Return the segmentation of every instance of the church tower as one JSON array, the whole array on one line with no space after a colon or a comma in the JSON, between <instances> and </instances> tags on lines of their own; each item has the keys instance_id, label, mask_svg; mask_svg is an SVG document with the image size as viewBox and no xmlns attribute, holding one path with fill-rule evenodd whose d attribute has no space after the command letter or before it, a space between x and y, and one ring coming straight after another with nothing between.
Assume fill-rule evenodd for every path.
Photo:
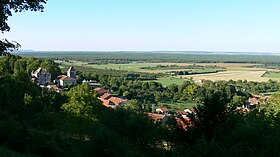
<instances>
[{"instance_id":1,"label":"church tower","mask_svg":"<svg viewBox=\"0 0 280 157\"><path fill-rule=\"evenodd\" d=\"M68 69L67 74L67 76L72 78L76 79L76 74L77 72L73 66L72 66Z\"/></svg>"}]
</instances>

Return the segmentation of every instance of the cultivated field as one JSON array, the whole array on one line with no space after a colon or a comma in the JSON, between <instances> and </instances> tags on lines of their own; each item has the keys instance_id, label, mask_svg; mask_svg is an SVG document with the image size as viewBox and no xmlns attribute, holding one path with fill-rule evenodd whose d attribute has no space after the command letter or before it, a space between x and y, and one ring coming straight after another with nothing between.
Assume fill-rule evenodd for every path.
<instances>
[{"instance_id":1,"label":"cultivated field","mask_svg":"<svg viewBox=\"0 0 280 157\"><path fill-rule=\"evenodd\" d=\"M244 80L260 82L265 82L269 80L271 78L263 77L261 76L267 71L259 70L231 70L228 71L216 73L207 74L191 75L185 75L180 77L185 78L193 78L193 80L198 80L203 79L215 81L220 80L231 80L229 79L236 80Z\"/></svg>"},{"instance_id":2,"label":"cultivated field","mask_svg":"<svg viewBox=\"0 0 280 157\"><path fill-rule=\"evenodd\" d=\"M75 61L72 60L68 62L63 61L59 60L54 61L62 65L62 67L65 65L74 65L88 67L99 69L112 69L116 70L135 71L139 72L156 73L164 73L174 71L178 71L189 70L185 68L183 68L183 66L185 66L194 65L190 63L138 63L120 64L110 64L112 63L106 64L88 64L87 62ZM169 66L174 65L178 66L182 66L182 68L182 69L175 67L177 68L171 69L140 69L143 67L155 67L158 65ZM216 65L214 64L195 64L197 65L201 65L205 66L210 65ZM251 65L250 63L249 65ZM210 70L212 70L211 68Z\"/></svg>"},{"instance_id":3,"label":"cultivated field","mask_svg":"<svg viewBox=\"0 0 280 157\"><path fill-rule=\"evenodd\" d=\"M244 80L260 82L265 82L269 80L269 79L278 80L278 78L268 77L262 77L264 73L271 69L252 68L248 68L245 66L251 66L256 64L249 64L229 63L208 63L210 64L208 64L206 63L201 65L215 65L224 67L228 70L227 71L216 73L207 74L189 75L185 75L180 77L183 78L193 78L193 80L198 80L203 79L215 81L220 80L231 80L229 79L236 80Z\"/></svg>"},{"instance_id":4,"label":"cultivated field","mask_svg":"<svg viewBox=\"0 0 280 157\"><path fill-rule=\"evenodd\" d=\"M176 76L177 79L171 77L159 78L158 81L159 82L166 86L173 83L176 84L181 84L184 79L189 79L191 78L196 81L202 79L210 80L214 81L221 80L244 80L262 82L268 81L269 79L276 80L280 80L280 76L271 75L267 75L264 77L262 77L266 71L271 71L271 69L257 68L248 68L248 66L252 66L257 64L235 63L197 63L196 65L208 66L212 66L216 65L217 66L226 68L226 71L215 73L204 74L184 75L180 75ZM155 67L158 65L171 66L169 65L184 66L193 65L193 63L141 63L119 64L89 64L85 62L77 61L73 61L67 62L58 60L56 62L60 63L63 68L63 66L74 65L83 66L88 68L105 69L123 70L130 71L140 72L157 73L164 73L174 71L187 70L185 69L181 69L177 67L176 69L155 69L157 70L149 69L141 69L141 67Z\"/></svg>"}]
</instances>

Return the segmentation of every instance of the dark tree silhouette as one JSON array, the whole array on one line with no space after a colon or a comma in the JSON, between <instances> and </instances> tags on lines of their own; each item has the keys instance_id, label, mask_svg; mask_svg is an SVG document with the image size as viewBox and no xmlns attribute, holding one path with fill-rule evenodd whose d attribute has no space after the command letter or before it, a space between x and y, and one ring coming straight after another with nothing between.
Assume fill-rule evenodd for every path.
<instances>
[{"instance_id":1,"label":"dark tree silhouette","mask_svg":"<svg viewBox=\"0 0 280 157\"><path fill-rule=\"evenodd\" d=\"M0 29L2 33L10 31L10 28L8 24L7 23L9 17L12 16L12 11L18 12L27 11L43 11L44 7L42 6L48 1L46 0L1 0L0 3ZM9 54L10 51L17 49L20 47L20 44L14 41L11 42L6 39L2 39L1 41L0 39L0 56Z\"/></svg>"}]
</instances>

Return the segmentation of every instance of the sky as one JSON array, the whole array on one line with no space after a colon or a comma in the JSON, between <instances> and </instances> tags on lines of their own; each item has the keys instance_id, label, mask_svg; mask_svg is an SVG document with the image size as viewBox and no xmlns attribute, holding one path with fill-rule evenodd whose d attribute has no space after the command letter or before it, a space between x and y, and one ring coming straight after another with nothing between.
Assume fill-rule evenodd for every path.
<instances>
[{"instance_id":1,"label":"sky","mask_svg":"<svg viewBox=\"0 0 280 157\"><path fill-rule=\"evenodd\" d=\"M11 27L11 31L0 35L11 40L16 40L21 44L23 49L58 51L151 51L212 51L261 52L273 52L280 53L280 0L83 0L79 1L75 0L48 0L43 13L37 12L28 12L16 13L9 19L8 23Z\"/></svg>"}]
</instances>

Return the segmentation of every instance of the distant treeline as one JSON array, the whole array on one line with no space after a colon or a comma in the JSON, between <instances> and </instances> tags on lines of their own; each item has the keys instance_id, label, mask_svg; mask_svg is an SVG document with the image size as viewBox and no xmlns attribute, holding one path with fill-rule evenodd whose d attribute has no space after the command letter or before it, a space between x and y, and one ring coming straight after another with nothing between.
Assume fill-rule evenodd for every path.
<instances>
[{"instance_id":1,"label":"distant treeline","mask_svg":"<svg viewBox=\"0 0 280 157\"><path fill-rule=\"evenodd\" d=\"M272 55L238 55L204 54L186 54L164 53L151 53L145 52L141 53L129 52L117 52L119 53L113 52L27 52L17 53L17 54L26 57L32 57L32 56L45 59L46 58L53 60L77 60L87 62L91 64L101 64L112 63L119 64L137 62L153 62L158 63L162 62L162 63L166 62L181 63L258 63L270 65L279 65L280 56Z\"/></svg>"},{"instance_id":2,"label":"distant treeline","mask_svg":"<svg viewBox=\"0 0 280 157\"><path fill-rule=\"evenodd\" d=\"M188 71L175 71L170 73L174 73L174 75L188 75L203 74L216 73L224 71L227 71L225 70L221 70L209 69L207 70L193 71L192 70Z\"/></svg>"},{"instance_id":3,"label":"distant treeline","mask_svg":"<svg viewBox=\"0 0 280 157\"><path fill-rule=\"evenodd\" d=\"M221 67L216 65L212 65L206 66L193 64L193 65L182 66L174 65L158 65L155 67L149 67L151 66L144 67L140 67L140 69L158 70L166 70L181 69L226 69L225 67Z\"/></svg>"},{"instance_id":4,"label":"distant treeline","mask_svg":"<svg viewBox=\"0 0 280 157\"><path fill-rule=\"evenodd\" d=\"M280 63L269 63L265 64L255 65L250 66L246 66L246 67L253 68L258 68L271 69L280 70Z\"/></svg>"}]
</instances>

